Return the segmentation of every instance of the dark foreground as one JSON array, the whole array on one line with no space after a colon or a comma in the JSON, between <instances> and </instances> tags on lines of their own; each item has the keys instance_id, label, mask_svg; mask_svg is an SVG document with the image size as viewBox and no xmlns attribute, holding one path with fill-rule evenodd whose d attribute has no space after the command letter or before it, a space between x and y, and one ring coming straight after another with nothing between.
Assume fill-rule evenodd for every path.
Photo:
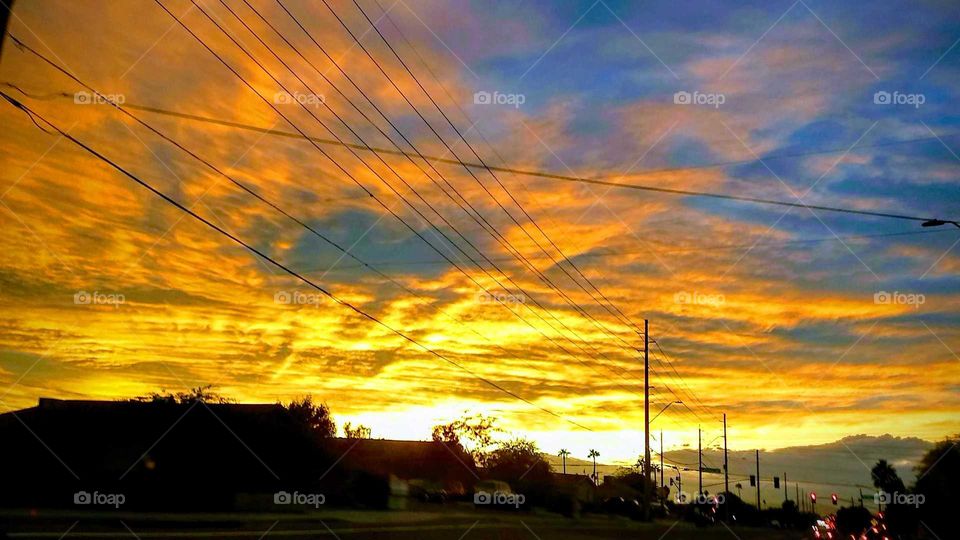
<instances>
[{"instance_id":1,"label":"dark foreground","mask_svg":"<svg viewBox=\"0 0 960 540\"><path fill-rule=\"evenodd\" d=\"M702 528L668 519L652 523L640 523L617 517L593 516L572 520L548 514L510 514L478 511L426 512L328 511L311 514L145 514L122 512L113 514L69 512L17 511L0 513L0 520L9 538L138 538L165 539L198 538L221 539L250 538L254 539L285 538L298 539L321 538L346 539L461 540L566 539L573 540L638 538L643 539L742 539L804 539L800 532L719 525Z\"/></svg>"}]
</instances>

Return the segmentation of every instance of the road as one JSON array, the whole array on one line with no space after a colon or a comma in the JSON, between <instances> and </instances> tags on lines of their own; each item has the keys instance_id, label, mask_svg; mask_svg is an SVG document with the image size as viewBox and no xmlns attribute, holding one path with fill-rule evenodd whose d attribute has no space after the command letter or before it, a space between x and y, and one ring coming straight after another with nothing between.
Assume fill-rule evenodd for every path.
<instances>
[{"instance_id":1,"label":"road","mask_svg":"<svg viewBox=\"0 0 960 540\"><path fill-rule=\"evenodd\" d=\"M799 532L741 527L728 528L724 525L702 528L668 519L652 523L640 523L617 517L591 516L574 520L547 514L512 514L493 512L375 512L346 511L299 515L245 514L154 514L121 513L115 515L72 513L34 513L0 516L10 539L112 538L171 539L194 538L214 539L261 538L309 539L320 538L363 540L549 540L622 540L626 538L660 540L711 539L766 540L798 540L805 537Z\"/></svg>"}]
</instances>

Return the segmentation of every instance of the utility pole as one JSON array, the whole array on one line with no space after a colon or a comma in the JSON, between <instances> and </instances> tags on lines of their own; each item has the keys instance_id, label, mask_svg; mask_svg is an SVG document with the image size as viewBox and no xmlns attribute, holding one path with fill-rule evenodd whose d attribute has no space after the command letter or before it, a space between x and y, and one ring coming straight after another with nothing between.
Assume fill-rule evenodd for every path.
<instances>
[{"instance_id":1,"label":"utility pole","mask_svg":"<svg viewBox=\"0 0 960 540\"><path fill-rule=\"evenodd\" d=\"M725 493L729 493L729 476L727 436L727 430L726 413L723 413L723 425L724 447L724 489Z\"/></svg>"},{"instance_id":2,"label":"utility pole","mask_svg":"<svg viewBox=\"0 0 960 540\"><path fill-rule=\"evenodd\" d=\"M651 468L650 435L649 392L649 321L644 318L644 415L645 419L644 434L644 440L645 468L644 475L645 479L644 486L644 514L645 520L650 520L651 488L650 472Z\"/></svg>"},{"instance_id":3,"label":"utility pole","mask_svg":"<svg viewBox=\"0 0 960 540\"><path fill-rule=\"evenodd\" d=\"M863 501L862 488L859 488L859 497L860 507L863 508Z\"/></svg>"},{"instance_id":4,"label":"utility pole","mask_svg":"<svg viewBox=\"0 0 960 540\"><path fill-rule=\"evenodd\" d=\"M795 483L796 492L796 496L798 504L798 508L802 504L802 500L800 497L799 483Z\"/></svg>"},{"instance_id":5,"label":"utility pole","mask_svg":"<svg viewBox=\"0 0 960 540\"><path fill-rule=\"evenodd\" d=\"M702 468L703 470L702 461L702 431L698 424L698 500L701 495L703 491L702 476Z\"/></svg>"},{"instance_id":6,"label":"utility pole","mask_svg":"<svg viewBox=\"0 0 960 540\"><path fill-rule=\"evenodd\" d=\"M685 502L680 500L683 494L682 485L682 477L680 469L678 466L673 466L677 473L677 479L678 501L681 502Z\"/></svg>"},{"instance_id":7,"label":"utility pole","mask_svg":"<svg viewBox=\"0 0 960 540\"><path fill-rule=\"evenodd\" d=\"M784 502L787 502L788 500L787 475L785 471L783 474L784 495Z\"/></svg>"},{"instance_id":8,"label":"utility pole","mask_svg":"<svg viewBox=\"0 0 960 540\"><path fill-rule=\"evenodd\" d=\"M14 0L5 0L4 2L0 2L0 52L2 52L3 41L4 41L7 35L7 29L10 15L12 12Z\"/></svg>"},{"instance_id":9,"label":"utility pole","mask_svg":"<svg viewBox=\"0 0 960 540\"><path fill-rule=\"evenodd\" d=\"M682 476L681 472L679 468L677 468L678 476L678 489L681 495L683 493L682 488Z\"/></svg>"},{"instance_id":10,"label":"utility pole","mask_svg":"<svg viewBox=\"0 0 960 540\"><path fill-rule=\"evenodd\" d=\"M664 486L664 473L665 473L663 461L663 432L661 428L660 433L660 476L660 483L661 491Z\"/></svg>"},{"instance_id":11,"label":"utility pole","mask_svg":"<svg viewBox=\"0 0 960 540\"><path fill-rule=\"evenodd\" d=\"M759 450L756 450L756 479L757 503L758 511L761 510L760 480L759 452Z\"/></svg>"}]
</instances>

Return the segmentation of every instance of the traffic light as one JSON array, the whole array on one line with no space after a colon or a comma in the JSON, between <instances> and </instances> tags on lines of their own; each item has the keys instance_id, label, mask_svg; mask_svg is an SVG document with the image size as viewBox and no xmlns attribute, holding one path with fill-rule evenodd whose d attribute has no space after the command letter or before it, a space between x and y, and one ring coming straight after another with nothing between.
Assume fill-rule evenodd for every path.
<instances>
[{"instance_id":1,"label":"traffic light","mask_svg":"<svg viewBox=\"0 0 960 540\"><path fill-rule=\"evenodd\" d=\"M811 492L810 494L810 498L811 502L815 504L817 499L816 493L815 492Z\"/></svg>"},{"instance_id":2,"label":"traffic light","mask_svg":"<svg viewBox=\"0 0 960 540\"><path fill-rule=\"evenodd\" d=\"M751 487L755 487L756 485L757 479L755 475L750 475L750 485Z\"/></svg>"},{"instance_id":3,"label":"traffic light","mask_svg":"<svg viewBox=\"0 0 960 540\"><path fill-rule=\"evenodd\" d=\"M774 476L773 479L774 488L777 488L777 490L780 486L780 481L779 477Z\"/></svg>"},{"instance_id":4,"label":"traffic light","mask_svg":"<svg viewBox=\"0 0 960 540\"><path fill-rule=\"evenodd\" d=\"M833 505L837 505L838 503L838 496L836 493L832 493L834 494L831 494L831 500Z\"/></svg>"}]
</instances>

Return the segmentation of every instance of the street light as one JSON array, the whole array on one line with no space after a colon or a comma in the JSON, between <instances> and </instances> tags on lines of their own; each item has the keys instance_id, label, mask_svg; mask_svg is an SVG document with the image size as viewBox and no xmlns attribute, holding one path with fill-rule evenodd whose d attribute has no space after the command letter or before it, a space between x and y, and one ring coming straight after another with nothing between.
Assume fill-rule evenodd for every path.
<instances>
[{"instance_id":1,"label":"street light","mask_svg":"<svg viewBox=\"0 0 960 540\"><path fill-rule=\"evenodd\" d=\"M654 420L658 417L664 412L671 406L675 404L682 404L683 402L678 400L673 402L669 403L659 411L649 423L652 424Z\"/></svg>"},{"instance_id":2,"label":"street light","mask_svg":"<svg viewBox=\"0 0 960 540\"><path fill-rule=\"evenodd\" d=\"M949 220L932 219L925 221L920 225L923 227L936 227L945 225L952 224L959 228L960 228L960 222Z\"/></svg>"}]
</instances>

